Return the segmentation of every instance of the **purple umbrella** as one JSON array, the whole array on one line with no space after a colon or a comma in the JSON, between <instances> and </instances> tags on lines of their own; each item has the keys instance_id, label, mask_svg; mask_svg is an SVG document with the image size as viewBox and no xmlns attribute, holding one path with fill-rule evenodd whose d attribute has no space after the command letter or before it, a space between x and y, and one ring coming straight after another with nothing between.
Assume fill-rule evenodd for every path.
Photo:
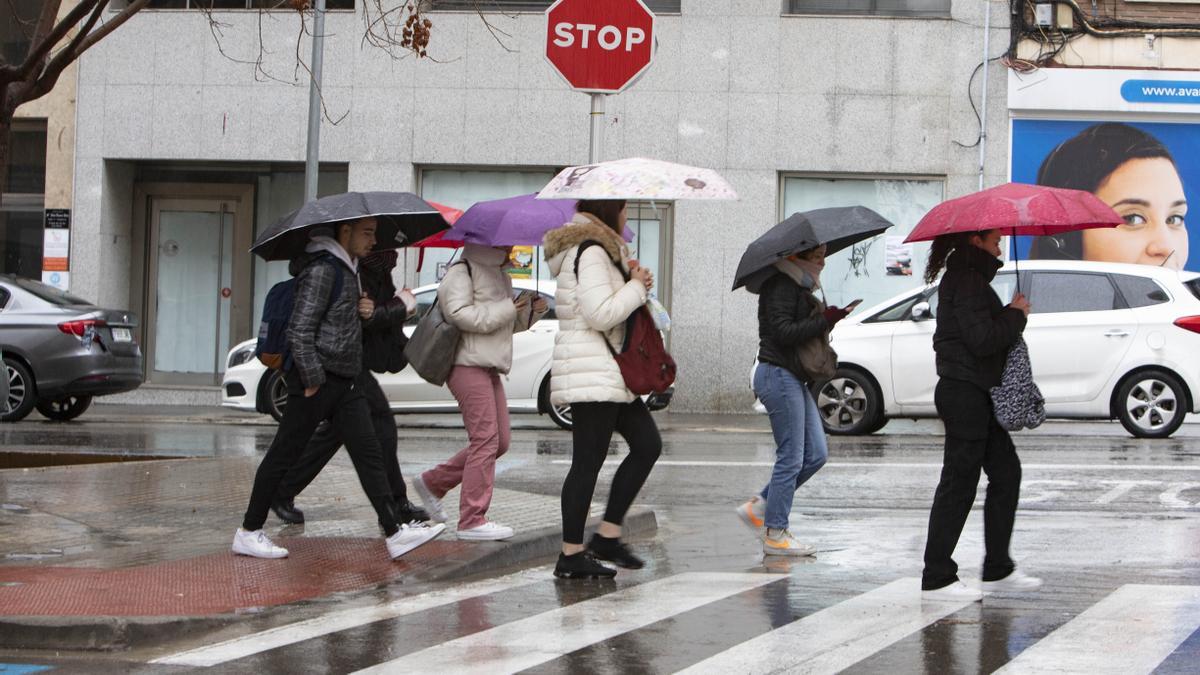
<instances>
[{"instance_id":1,"label":"purple umbrella","mask_svg":"<svg viewBox=\"0 0 1200 675\"><path fill-rule=\"evenodd\" d=\"M453 228L446 232L445 239L462 241L487 246L540 246L546 233L570 221L575 213L575 201L551 199L541 200L535 199L536 194L528 194L510 198L478 202L469 208L456 222ZM632 232L626 227L624 234L626 241L633 240Z\"/></svg>"}]
</instances>

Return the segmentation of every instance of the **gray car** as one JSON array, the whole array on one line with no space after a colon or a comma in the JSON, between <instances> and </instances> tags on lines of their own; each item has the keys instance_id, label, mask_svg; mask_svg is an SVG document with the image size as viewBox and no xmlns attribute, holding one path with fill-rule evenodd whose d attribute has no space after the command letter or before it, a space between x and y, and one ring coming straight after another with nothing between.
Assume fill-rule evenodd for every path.
<instances>
[{"instance_id":1,"label":"gray car","mask_svg":"<svg viewBox=\"0 0 1200 675\"><path fill-rule=\"evenodd\" d=\"M68 420L79 416L89 407L94 396L135 390L143 381L143 356L136 339L137 316L127 311L104 309L46 284L10 275L0 275L0 346L7 375L7 393L0 386L0 421L16 421L24 418L35 408L49 419Z\"/></svg>"}]
</instances>

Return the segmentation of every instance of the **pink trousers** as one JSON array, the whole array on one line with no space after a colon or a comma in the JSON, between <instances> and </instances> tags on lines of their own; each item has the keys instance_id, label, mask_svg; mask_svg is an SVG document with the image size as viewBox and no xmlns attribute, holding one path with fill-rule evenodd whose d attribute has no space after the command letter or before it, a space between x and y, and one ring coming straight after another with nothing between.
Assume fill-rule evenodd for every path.
<instances>
[{"instance_id":1,"label":"pink trousers","mask_svg":"<svg viewBox=\"0 0 1200 675\"><path fill-rule=\"evenodd\" d=\"M459 404L469 439L468 445L447 461L422 474L422 481L438 499L461 483L459 529L470 529L485 523L494 488L496 459L508 451L511 434L506 398L499 374L493 369L469 366L454 366L448 378L447 385Z\"/></svg>"}]
</instances>

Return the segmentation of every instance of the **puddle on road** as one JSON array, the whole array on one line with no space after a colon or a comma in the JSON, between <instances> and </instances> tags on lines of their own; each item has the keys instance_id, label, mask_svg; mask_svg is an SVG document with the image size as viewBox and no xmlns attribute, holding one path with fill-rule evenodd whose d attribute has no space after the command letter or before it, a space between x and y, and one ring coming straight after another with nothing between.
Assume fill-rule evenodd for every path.
<instances>
[{"instance_id":1,"label":"puddle on road","mask_svg":"<svg viewBox=\"0 0 1200 675\"><path fill-rule=\"evenodd\" d=\"M51 452L45 451L34 452L0 451L0 469L14 469L89 464L121 462L148 461L180 458L168 456L90 453Z\"/></svg>"}]
</instances>

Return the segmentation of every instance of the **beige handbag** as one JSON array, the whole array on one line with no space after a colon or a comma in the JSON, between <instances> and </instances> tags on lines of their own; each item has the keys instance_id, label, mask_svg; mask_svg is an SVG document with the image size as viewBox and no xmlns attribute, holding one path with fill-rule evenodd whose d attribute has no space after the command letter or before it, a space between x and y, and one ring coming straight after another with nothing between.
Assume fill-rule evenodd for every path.
<instances>
[{"instance_id":1,"label":"beige handbag","mask_svg":"<svg viewBox=\"0 0 1200 675\"><path fill-rule=\"evenodd\" d=\"M797 358L801 369L807 376L811 382L818 383L829 380L835 375L837 367L837 355L830 343L830 332L825 332L820 336L801 344L797 349ZM824 308L822 302L815 302L811 316L817 316L823 314Z\"/></svg>"}]
</instances>

